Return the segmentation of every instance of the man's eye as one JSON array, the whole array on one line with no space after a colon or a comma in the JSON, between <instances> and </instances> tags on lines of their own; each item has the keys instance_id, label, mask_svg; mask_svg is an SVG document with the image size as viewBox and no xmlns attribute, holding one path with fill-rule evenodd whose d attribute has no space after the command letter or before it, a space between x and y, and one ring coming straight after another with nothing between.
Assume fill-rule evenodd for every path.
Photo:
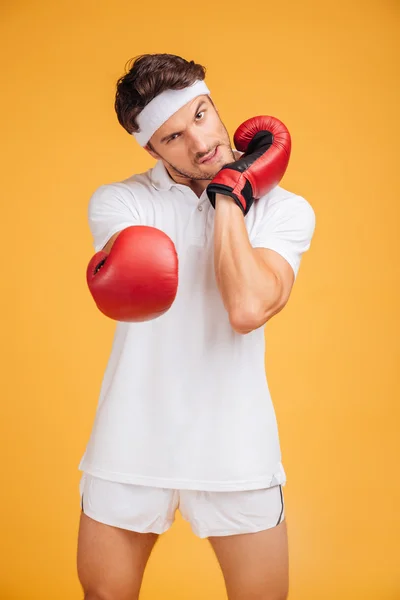
<instances>
[{"instance_id":1,"label":"man's eye","mask_svg":"<svg viewBox=\"0 0 400 600\"><path fill-rule=\"evenodd\" d=\"M171 142L169 141L172 141L177 138L180 134L174 134L174 135L170 137L167 141L167 144ZM196 118L200 115L204 115L206 111L204 110L197 113ZM198 119L196 120L200 120L202 119Z\"/></svg>"}]
</instances>

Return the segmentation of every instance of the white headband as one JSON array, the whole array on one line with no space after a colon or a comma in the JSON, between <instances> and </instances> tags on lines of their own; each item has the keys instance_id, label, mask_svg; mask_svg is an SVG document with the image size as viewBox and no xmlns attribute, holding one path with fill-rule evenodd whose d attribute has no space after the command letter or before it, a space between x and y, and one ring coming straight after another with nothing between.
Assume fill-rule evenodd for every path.
<instances>
[{"instance_id":1,"label":"white headband","mask_svg":"<svg viewBox=\"0 0 400 600\"><path fill-rule=\"evenodd\" d=\"M143 148L153 135L162 125L171 116L187 103L199 95L210 94L210 91L204 81L198 80L192 85L186 88L178 90L168 89L163 92L151 100L143 109L137 117L137 121L140 131L131 133Z\"/></svg>"}]
</instances>

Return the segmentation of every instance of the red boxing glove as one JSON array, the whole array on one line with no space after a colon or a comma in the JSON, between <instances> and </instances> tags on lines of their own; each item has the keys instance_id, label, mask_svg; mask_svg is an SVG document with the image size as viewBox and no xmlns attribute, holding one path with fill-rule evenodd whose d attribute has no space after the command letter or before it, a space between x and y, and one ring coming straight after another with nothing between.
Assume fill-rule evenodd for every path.
<instances>
[{"instance_id":1,"label":"red boxing glove","mask_svg":"<svg viewBox=\"0 0 400 600\"><path fill-rule=\"evenodd\" d=\"M246 215L254 200L266 194L278 184L284 175L289 161L291 149L291 139L288 129L280 120L270 116L257 116L247 120L239 126L234 135L234 142L236 149L245 153L237 160L227 164L220 170L207 187L207 193L213 207L215 208L215 194L221 194L231 196Z\"/></svg>"},{"instance_id":2,"label":"red boxing glove","mask_svg":"<svg viewBox=\"0 0 400 600\"><path fill-rule=\"evenodd\" d=\"M130 322L150 320L160 316L170 308L176 296L178 283L178 259L174 243L165 233L156 228L138 225L125 228L117 237L109 253L98 251L89 262L86 275L89 289L99 310L111 319Z\"/></svg>"}]
</instances>

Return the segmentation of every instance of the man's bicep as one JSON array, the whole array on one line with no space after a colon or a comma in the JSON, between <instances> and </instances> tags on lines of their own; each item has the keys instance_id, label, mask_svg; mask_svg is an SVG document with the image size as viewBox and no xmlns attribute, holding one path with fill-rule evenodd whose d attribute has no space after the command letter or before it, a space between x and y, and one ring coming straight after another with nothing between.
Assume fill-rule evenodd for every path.
<instances>
[{"instance_id":1,"label":"man's bicep","mask_svg":"<svg viewBox=\"0 0 400 600\"><path fill-rule=\"evenodd\" d=\"M279 302L281 308L287 303L295 280L295 274L293 268L287 260L280 254L272 249L261 247L257 247L253 249L263 262L274 274L280 285L280 297Z\"/></svg>"},{"instance_id":2,"label":"man's bicep","mask_svg":"<svg viewBox=\"0 0 400 600\"><path fill-rule=\"evenodd\" d=\"M256 234L251 243L254 248L267 249L271 252L264 253L266 259L273 263L277 269L281 269L290 278L289 266L291 267L296 280L302 256L310 247L315 227L315 214L313 208L303 197L292 195L282 199L267 207L260 220Z\"/></svg>"}]
</instances>

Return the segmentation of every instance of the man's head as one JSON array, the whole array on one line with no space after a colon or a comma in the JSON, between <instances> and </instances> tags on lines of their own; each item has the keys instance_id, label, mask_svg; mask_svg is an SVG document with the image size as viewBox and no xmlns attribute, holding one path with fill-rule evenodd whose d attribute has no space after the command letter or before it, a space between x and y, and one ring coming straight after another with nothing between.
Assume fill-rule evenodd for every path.
<instances>
[{"instance_id":1,"label":"man's head","mask_svg":"<svg viewBox=\"0 0 400 600\"><path fill-rule=\"evenodd\" d=\"M154 158L162 160L172 178L178 182L205 187L223 165L235 159L231 146L228 133L209 94L202 93L186 103L169 117L152 135L145 148ZM206 69L193 61L189 62L178 56L167 54L149 54L138 57L125 75L118 80L115 107L119 122L131 135L139 131L138 117L144 108L155 98L167 90L183 90L204 79ZM215 157L209 161L203 162L206 157L212 154L217 149Z\"/></svg>"}]
</instances>

